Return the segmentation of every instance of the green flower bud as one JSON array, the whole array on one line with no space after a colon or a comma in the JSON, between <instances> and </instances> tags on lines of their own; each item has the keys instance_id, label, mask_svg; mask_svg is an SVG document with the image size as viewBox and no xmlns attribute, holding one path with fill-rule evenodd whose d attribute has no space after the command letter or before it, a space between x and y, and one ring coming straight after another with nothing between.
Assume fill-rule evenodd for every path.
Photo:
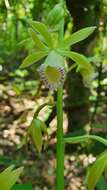
<instances>
[{"instance_id":1,"label":"green flower bud","mask_svg":"<svg viewBox=\"0 0 107 190\"><path fill-rule=\"evenodd\" d=\"M93 66L89 63L87 67L83 66L78 66L76 71L78 72L78 70L81 74L83 78L84 85L87 87L90 87L91 85L92 79L93 81L94 74L94 70Z\"/></svg>"},{"instance_id":2,"label":"green flower bud","mask_svg":"<svg viewBox=\"0 0 107 190\"><path fill-rule=\"evenodd\" d=\"M38 71L42 80L46 87L47 87L51 90L53 91L58 89L56 88L63 86L65 77L64 60L63 56L59 55L58 53L53 50L54 51L51 51L49 55L47 57L44 63L45 64L43 64L39 67Z\"/></svg>"},{"instance_id":3,"label":"green flower bud","mask_svg":"<svg viewBox=\"0 0 107 190\"><path fill-rule=\"evenodd\" d=\"M44 122L37 118L35 119L33 119L33 120L30 127L29 127L27 135L28 133L28 135L32 140L34 144L34 145L38 151L39 152L41 152L43 143L42 134L42 132L47 133L47 128Z\"/></svg>"}]
</instances>

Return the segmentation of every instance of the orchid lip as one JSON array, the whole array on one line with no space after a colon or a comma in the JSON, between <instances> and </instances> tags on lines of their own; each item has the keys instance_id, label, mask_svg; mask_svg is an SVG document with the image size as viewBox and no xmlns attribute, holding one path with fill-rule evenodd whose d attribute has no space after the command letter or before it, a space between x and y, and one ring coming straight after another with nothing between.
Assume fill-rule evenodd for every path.
<instances>
[{"instance_id":1,"label":"orchid lip","mask_svg":"<svg viewBox=\"0 0 107 190\"><path fill-rule=\"evenodd\" d=\"M52 66L43 64L39 67L38 71L41 79L46 87L50 89L52 91L54 91L58 89L56 88L63 86L65 78L65 69L63 67L57 66Z\"/></svg>"}]
</instances>

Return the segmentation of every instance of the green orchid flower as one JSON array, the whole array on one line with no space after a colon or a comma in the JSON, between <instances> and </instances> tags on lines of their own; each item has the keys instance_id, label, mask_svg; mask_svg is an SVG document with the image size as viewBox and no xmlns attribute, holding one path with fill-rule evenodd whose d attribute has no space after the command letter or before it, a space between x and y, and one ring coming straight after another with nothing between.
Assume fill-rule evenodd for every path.
<instances>
[{"instance_id":1,"label":"green orchid flower","mask_svg":"<svg viewBox=\"0 0 107 190\"><path fill-rule=\"evenodd\" d=\"M55 51L54 50L50 52L45 61L39 68L38 71L43 82L44 82L45 86L46 86L52 91L56 90L58 87L63 85L65 77L64 60L63 56L62 56Z\"/></svg>"},{"instance_id":2,"label":"green orchid flower","mask_svg":"<svg viewBox=\"0 0 107 190\"><path fill-rule=\"evenodd\" d=\"M37 51L33 53L25 58L20 68L24 68L29 66L35 63L44 58L45 58L44 62L40 66L38 69L39 74L41 79L47 88L48 87L51 91L57 90L58 87L62 87L64 83L67 71L65 67L66 58L69 58L75 62L77 67L76 71L80 72L83 78L84 83L87 87L87 83L89 85L91 81L93 76L94 70L93 66L90 64L88 59L84 56L76 52L70 51L70 47L76 43L81 41L88 37L95 29L95 27L90 27L84 28L72 34L67 39L63 38L63 40L59 42L55 40L49 31L46 25L40 22L34 21L33 20L30 24L31 28L29 31L31 37L35 44L36 50Z\"/></svg>"}]
</instances>

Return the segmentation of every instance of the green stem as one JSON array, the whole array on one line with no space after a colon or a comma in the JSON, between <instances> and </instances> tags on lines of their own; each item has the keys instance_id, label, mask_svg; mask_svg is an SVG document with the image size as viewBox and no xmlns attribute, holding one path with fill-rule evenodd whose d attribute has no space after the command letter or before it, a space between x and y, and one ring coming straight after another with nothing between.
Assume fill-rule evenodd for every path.
<instances>
[{"instance_id":1,"label":"green stem","mask_svg":"<svg viewBox=\"0 0 107 190\"><path fill-rule=\"evenodd\" d=\"M63 88L59 88L57 92L57 104L56 102L57 110L57 138L56 155L56 161L57 165L56 172L56 190L64 190L64 144L63 127ZM64 18L61 22L60 27L59 36L59 40L60 42L63 38L64 32ZM59 0L63 3L65 1L63 0Z\"/></svg>"},{"instance_id":2,"label":"green stem","mask_svg":"<svg viewBox=\"0 0 107 190\"><path fill-rule=\"evenodd\" d=\"M83 136L69 137L65 137L64 139L64 143L72 143L70 144L80 143L86 141L88 141L90 139L98 141L106 146L107 146L107 140L99 136L93 135L81 135Z\"/></svg>"},{"instance_id":3,"label":"green stem","mask_svg":"<svg viewBox=\"0 0 107 190\"><path fill-rule=\"evenodd\" d=\"M48 105L49 106L55 106L55 103L52 103L48 102L46 103L45 103L39 106L39 108L35 111L34 116L34 118L36 118L41 110L46 106Z\"/></svg>"},{"instance_id":4,"label":"green stem","mask_svg":"<svg viewBox=\"0 0 107 190\"><path fill-rule=\"evenodd\" d=\"M64 144L63 129L63 106L62 108L63 102L63 98L62 100L63 94L63 90L61 87L59 90L58 88L57 97L57 148L56 146L57 150L56 153L57 161L56 176L56 190L63 190L64 188Z\"/></svg>"}]
</instances>

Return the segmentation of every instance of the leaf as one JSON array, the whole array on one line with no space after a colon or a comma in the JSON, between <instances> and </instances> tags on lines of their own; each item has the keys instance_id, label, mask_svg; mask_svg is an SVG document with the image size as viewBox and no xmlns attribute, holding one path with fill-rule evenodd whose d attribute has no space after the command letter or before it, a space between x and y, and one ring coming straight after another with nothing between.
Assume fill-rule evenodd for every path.
<instances>
[{"instance_id":1,"label":"leaf","mask_svg":"<svg viewBox=\"0 0 107 190\"><path fill-rule=\"evenodd\" d=\"M30 24L31 26L35 31L40 33L44 39L45 43L50 47L52 48L53 46L53 44L51 36L45 24L41 23L42 22L32 21Z\"/></svg>"},{"instance_id":2,"label":"leaf","mask_svg":"<svg viewBox=\"0 0 107 190\"><path fill-rule=\"evenodd\" d=\"M29 33L35 43L36 47L40 50L42 50L42 51L47 49L47 48L42 42L39 38L35 31L31 29L29 29Z\"/></svg>"},{"instance_id":3,"label":"leaf","mask_svg":"<svg viewBox=\"0 0 107 190\"><path fill-rule=\"evenodd\" d=\"M90 139L95 140L100 142L106 146L107 146L107 140L104 139L104 138L94 135L81 135L83 136L69 137L65 137L64 140L65 143L71 143L72 144L79 143L90 140Z\"/></svg>"},{"instance_id":4,"label":"leaf","mask_svg":"<svg viewBox=\"0 0 107 190\"><path fill-rule=\"evenodd\" d=\"M30 66L34 63L35 63L46 56L47 55L49 54L47 52L39 51L35 53L31 53L33 54L27 56L24 60L20 67L21 68L29 67Z\"/></svg>"},{"instance_id":5,"label":"leaf","mask_svg":"<svg viewBox=\"0 0 107 190\"><path fill-rule=\"evenodd\" d=\"M17 185L17 184L13 186L14 187L10 190L33 190L32 187L32 185L28 183L20 185Z\"/></svg>"},{"instance_id":6,"label":"leaf","mask_svg":"<svg viewBox=\"0 0 107 190\"><path fill-rule=\"evenodd\" d=\"M14 184L15 184L19 177L23 169L23 167L21 167L17 169L13 170L14 166L13 165L11 166L6 169L1 173L0 174L0 189L6 190L10 190Z\"/></svg>"},{"instance_id":7,"label":"leaf","mask_svg":"<svg viewBox=\"0 0 107 190\"><path fill-rule=\"evenodd\" d=\"M99 179L97 184L96 185L96 189L99 190L107 190L107 185L106 181L102 175L100 178L101 179Z\"/></svg>"},{"instance_id":8,"label":"leaf","mask_svg":"<svg viewBox=\"0 0 107 190\"><path fill-rule=\"evenodd\" d=\"M94 190L97 182L98 182L98 181L104 170L107 165L107 150L105 151L100 155L92 166L89 170L86 180L87 185L88 189L89 190Z\"/></svg>"},{"instance_id":9,"label":"leaf","mask_svg":"<svg viewBox=\"0 0 107 190\"><path fill-rule=\"evenodd\" d=\"M62 47L66 48L72 45L85 39L94 32L94 31L96 27L88 27L84 28L74 33L69 37L68 38L63 40L61 44Z\"/></svg>"}]
</instances>

